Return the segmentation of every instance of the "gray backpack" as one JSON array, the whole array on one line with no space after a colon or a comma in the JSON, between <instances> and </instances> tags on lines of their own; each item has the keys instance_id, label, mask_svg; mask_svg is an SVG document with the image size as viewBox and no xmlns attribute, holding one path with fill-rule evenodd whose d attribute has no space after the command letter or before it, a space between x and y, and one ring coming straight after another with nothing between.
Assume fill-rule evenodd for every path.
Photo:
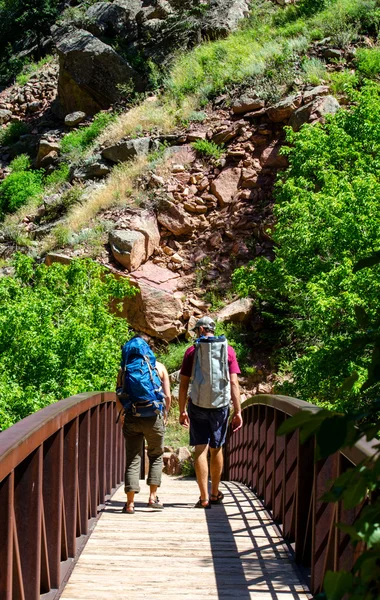
<instances>
[{"instance_id":1,"label":"gray backpack","mask_svg":"<svg viewBox=\"0 0 380 600\"><path fill-rule=\"evenodd\" d=\"M201 337L194 342L195 349L191 379L191 389L190 396L193 403L198 406L209 409L227 407L231 401L230 382L230 378L228 364L228 343L224 336L217 337Z\"/></svg>"}]
</instances>

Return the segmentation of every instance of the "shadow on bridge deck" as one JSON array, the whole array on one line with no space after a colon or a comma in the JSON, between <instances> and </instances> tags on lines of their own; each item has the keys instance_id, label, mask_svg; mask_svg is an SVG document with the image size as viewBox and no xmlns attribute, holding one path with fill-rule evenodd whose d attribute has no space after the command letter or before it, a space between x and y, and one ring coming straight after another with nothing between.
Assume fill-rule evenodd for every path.
<instances>
[{"instance_id":1,"label":"shadow on bridge deck","mask_svg":"<svg viewBox=\"0 0 380 600\"><path fill-rule=\"evenodd\" d=\"M250 600L304 600L311 598L296 569L289 550L267 512L251 491L243 485L230 482L223 484L224 502L207 511L193 509L193 505L199 495L195 480L165 477L160 497L164 500L165 509L158 513L146 507L148 488L143 484L134 515L125 515L120 512L126 498L121 487L108 503L75 568L61 596L62 600L148 600L159 598L163 600Z\"/></svg>"}]
</instances>

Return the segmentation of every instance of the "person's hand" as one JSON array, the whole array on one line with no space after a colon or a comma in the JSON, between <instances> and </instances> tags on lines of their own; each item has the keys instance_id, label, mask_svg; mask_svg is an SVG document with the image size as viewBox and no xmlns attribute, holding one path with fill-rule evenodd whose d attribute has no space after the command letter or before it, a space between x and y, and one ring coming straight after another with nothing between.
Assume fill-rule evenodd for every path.
<instances>
[{"instance_id":1,"label":"person's hand","mask_svg":"<svg viewBox=\"0 0 380 600\"><path fill-rule=\"evenodd\" d=\"M185 412L180 413L179 418L179 422L183 427L188 428L189 428L189 419L187 411L183 411Z\"/></svg>"},{"instance_id":2,"label":"person's hand","mask_svg":"<svg viewBox=\"0 0 380 600\"><path fill-rule=\"evenodd\" d=\"M234 432L238 430L242 427L243 423L241 412L235 412L231 422L232 427L232 431Z\"/></svg>"},{"instance_id":3,"label":"person's hand","mask_svg":"<svg viewBox=\"0 0 380 600\"><path fill-rule=\"evenodd\" d=\"M164 424L166 428L168 421L168 413L166 410L164 413Z\"/></svg>"}]
</instances>

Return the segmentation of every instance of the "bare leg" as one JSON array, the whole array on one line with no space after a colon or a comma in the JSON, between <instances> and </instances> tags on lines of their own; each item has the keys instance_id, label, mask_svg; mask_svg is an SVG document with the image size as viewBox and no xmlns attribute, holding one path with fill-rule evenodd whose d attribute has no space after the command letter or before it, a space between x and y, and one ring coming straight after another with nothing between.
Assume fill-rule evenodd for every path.
<instances>
[{"instance_id":1,"label":"bare leg","mask_svg":"<svg viewBox=\"0 0 380 600\"><path fill-rule=\"evenodd\" d=\"M223 467L223 448L210 448L210 465L211 487L211 495L217 498Z\"/></svg>"},{"instance_id":2,"label":"bare leg","mask_svg":"<svg viewBox=\"0 0 380 600\"><path fill-rule=\"evenodd\" d=\"M158 487L157 485L150 485L150 491L149 500L150 502L154 502L155 500Z\"/></svg>"},{"instance_id":3,"label":"bare leg","mask_svg":"<svg viewBox=\"0 0 380 600\"><path fill-rule=\"evenodd\" d=\"M134 500L135 492L133 491L129 491L131 492L127 492L127 504L126 508L127 512L133 512L134 510Z\"/></svg>"},{"instance_id":4,"label":"bare leg","mask_svg":"<svg viewBox=\"0 0 380 600\"><path fill-rule=\"evenodd\" d=\"M197 480L200 492L200 496L202 504L207 504L209 499L208 488L208 464L207 460L208 452L208 444L202 445L195 446L194 462Z\"/></svg>"}]
</instances>

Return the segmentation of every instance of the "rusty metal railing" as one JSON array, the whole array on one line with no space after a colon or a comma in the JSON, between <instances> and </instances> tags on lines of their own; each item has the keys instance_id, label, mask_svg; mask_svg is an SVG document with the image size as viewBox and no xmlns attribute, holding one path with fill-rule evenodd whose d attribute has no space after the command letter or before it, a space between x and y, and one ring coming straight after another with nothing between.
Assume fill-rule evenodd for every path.
<instances>
[{"instance_id":1,"label":"rusty metal railing","mask_svg":"<svg viewBox=\"0 0 380 600\"><path fill-rule=\"evenodd\" d=\"M0 434L0 600L38 600L41 594L47 594L46 599L53 598L69 570L88 537L92 520L96 518L100 507L114 488L123 480L125 463L124 442L120 425L115 424L116 416L115 393L84 393L62 400L35 413Z\"/></svg>"},{"instance_id":2,"label":"rusty metal railing","mask_svg":"<svg viewBox=\"0 0 380 600\"><path fill-rule=\"evenodd\" d=\"M294 547L295 561L311 570L310 588L313 594L321 590L325 572L329 570L351 569L356 558L348 536L335 527L337 522L353 523L358 514L358 510L344 510L342 504L325 503L320 500L329 482L349 468L375 453L373 444L362 441L350 449L346 449L318 462L314 462L314 439L301 446L298 430L286 436L276 436L277 429L284 420L304 409L319 411L318 407L294 398L270 395L257 395L242 403L244 426L232 435L228 436L226 445L225 478L243 483L255 491L278 524L284 538Z\"/></svg>"}]
</instances>

